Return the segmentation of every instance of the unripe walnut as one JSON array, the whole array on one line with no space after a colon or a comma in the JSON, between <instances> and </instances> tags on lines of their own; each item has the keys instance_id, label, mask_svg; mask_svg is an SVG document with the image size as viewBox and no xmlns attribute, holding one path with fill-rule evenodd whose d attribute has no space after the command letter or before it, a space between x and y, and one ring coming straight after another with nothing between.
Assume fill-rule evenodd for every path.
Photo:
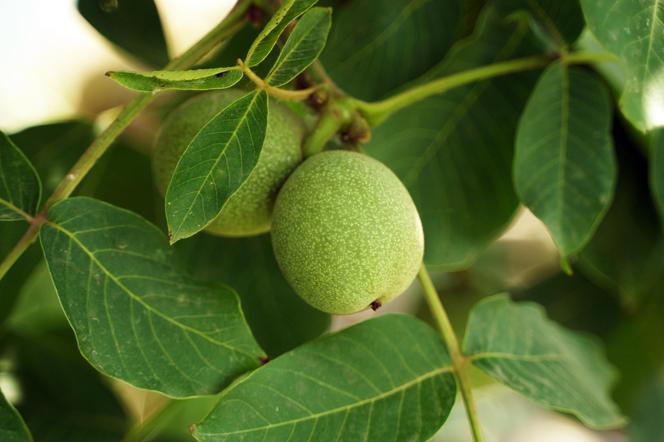
<instances>
[{"instance_id":1,"label":"unripe walnut","mask_svg":"<svg viewBox=\"0 0 664 442\"><path fill-rule=\"evenodd\" d=\"M205 230L210 233L222 236L251 236L267 232L270 228L271 213L276 193L287 177L302 160L301 144L304 132L304 127L298 116L282 105L271 100L269 107L267 130L262 150L257 164L249 177L237 191L228 200L220 213ZM218 112L245 93L240 90L233 89L201 94L185 102L172 112L164 123L155 143L153 154L153 171L157 188L163 196L180 157L197 132Z\"/></svg>"},{"instance_id":2,"label":"unripe walnut","mask_svg":"<svg viewBox=\"0 0 664 442\"><path fill-rule=\"evenodd\" d=\"M381 163L365 155L346 151L328 151L313 156L300 165L284 184L277 198L273 214L272 238L275 255L283 274L297 293L312 306L329 313L348 314L365 309L375 302L384 304L400 294L411 284L422 262L424 245L422 227L418 212L407 190L394 173Z\"/></svg>"}]
</instances>

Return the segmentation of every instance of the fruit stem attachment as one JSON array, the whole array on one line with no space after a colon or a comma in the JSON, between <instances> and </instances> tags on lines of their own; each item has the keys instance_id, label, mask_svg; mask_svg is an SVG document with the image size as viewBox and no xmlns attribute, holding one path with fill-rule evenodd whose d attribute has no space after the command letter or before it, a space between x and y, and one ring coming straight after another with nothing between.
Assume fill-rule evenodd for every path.
<instances>
[{"instance_id":1,"label":"fruit stem attachment","mask_svg":"<svg viewBox=\"0 0 664 442\"><path fill-rule=\"evenodd\" d=\"M320 88L319 86L298 90L292 90L284 89L272 86L260 77L248 66L240 59L238 59L237 64L248 79L253 82L258 89L263 89L270 95L283 100L292 101L304 101L313 93Z\"/></svg>"},{"instance_id":2,"label":"fruit stem attachment","mask_svg":"<svg viewBox=\"0 0 664 442\"><path fill-rule=\"evenodd\" d=\"M70 196L83 179L116 139L141 111L145 109L155 96L151 93L141 93L131 100L120 112L112 123L103 131L99 134L77 161L44 204L38 215L34 217L29 228L11 251L0 264L0 281L9 270L32 243L39 232L41 225L45 221L48 210L56 203ZM239 0L237 4L224 19L197 42L181 55L167 64L165 70L179 70L188 68L206 55L220 43L233 35L243 27L246 21L246 13L254 0Z\"/></svg>"},{"instance_id":3,"label":"fruit stem attachment","mask_svg":"<svg viewBox=\"0 0 664 442\"><path fill-rule=\"evenodd\" d=\"M452 362L452 366L466 410L474 441L479 442L483 441L482 433L473 396L472 387L468 378L467 371L469 360L462 352L456 335L438 294L432 281L424 264L423 263L418 273L418 277L430 310L435 320L441 335L448 348Z\"/></svg>"}]
</instances>

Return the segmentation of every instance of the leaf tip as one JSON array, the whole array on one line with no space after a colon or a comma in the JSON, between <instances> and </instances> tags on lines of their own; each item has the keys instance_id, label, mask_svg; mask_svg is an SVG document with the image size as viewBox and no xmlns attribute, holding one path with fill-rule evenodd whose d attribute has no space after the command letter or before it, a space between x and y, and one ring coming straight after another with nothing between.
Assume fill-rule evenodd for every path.
<instances>
[{"instance_id":1,"label":"leaf tip","mask_svg":"<svg viewBox=\"0 0 664 442\"><path fill-rule=\"evenodd\" d=\"M569 276L572 276L574 272L567 256L561 256L560 261L561 268L564 273Z\"/></svg>"}]
</instances>

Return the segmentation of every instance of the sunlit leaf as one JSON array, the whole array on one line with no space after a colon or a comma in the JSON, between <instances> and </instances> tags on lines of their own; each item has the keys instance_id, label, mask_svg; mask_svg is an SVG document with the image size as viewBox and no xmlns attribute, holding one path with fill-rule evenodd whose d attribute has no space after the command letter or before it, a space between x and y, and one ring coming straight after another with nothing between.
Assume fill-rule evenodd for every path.
<instances>
[{"instance_id":1,"label":"sunlit leaf","mask_svg":"<svg viewBox=\"0 0 664 442\"><path fill-rule=\"evenodd\" d=\"M236 293L226 286L211 286L198 283L187 276L177 267L165 237L158 229L135 214L89 198L78 197L65 200L50 208L48 224L42 227L41 236L42 246L61 304L76 335L82 353L91 364L104 373L140 387L159 391L170 396L181 397L215 393L240 374L257 366L262 353L245 322Z\"/></svg>"},{"instance_id":2,"label":"sunlit leaf","mask_svg":"<svg viewBox=\"0 0 664 442\"><path fill-rule=\"evenodd\" d=\"M246 56L245 63L250 67L260 64L270 53L276 44L279 38L289 24L313 6L319 0L286 0L280 8L276 11L252 44Z\"/></svg>"},{"instance_id":3,"label":"sunlit leaf","mask_svg":"<svg viewBox=\"0 0 664 442\"><path fill-rule=\"evenodd\" d=\"M466 267L484 247L500 233L509 222L518 205L511 178L514 136L518 120L536 76L532 73L522 73L475 83L426 99L395 114L374 130L372 141L367 147L368 153L386 163L402 180L412 195L422 219L425 237L425 262L450 270ZM442 62L419 81L453 74L506 59L532 54L532 37L525 22L503 21L489 10L483 17L476 34L454 48Z\"/></svg>"},{"instance_id":4,"label":"sunlit leaf","mask_svg":"<svg viewBox=\"0 0 664 442\"><path fill-rule=\"evenodd\" d=\"M22 418L16 410L7 400L0 391L0 439L6 442L30 442L33 440L31 435Z\"/></svg>"},{"instance_id":5,"label":"sunlit leaf","mask_svg":"<svg viewBox=\"0 0 664 442\"><path fill-rule=\"evenodd\" d=\"M514 180L517 193L524 204L545 223L562 255L566 257L579 251L591 237L610 205L615 185L616 169L611 132L611 101L607 90L595 75L577 67L569 67L560 63L553 63L541 76L528 102L520 121L517 132L514 165Z\"/></svg>"},{"instance_id":6,"label":"sunlit leaf","mask_svg":"<svg viewBox=\"0 0 664 442\"><path fill-rule=\"evenodd\" d=\"M464 350L474 364L490 376L530 398L549 408L575 415L587 426L599 429L616 428L625 424L625 419L610 398L609 389L616 377L616 373L595 341L585 336L571 332L547 319L542 307L532 303L514 303L505 295L496 295L483 300L474 307L469 316L464 345Z\"/></svg>"},{"instance_id":7,"label":"sunlit leaf","mask_svg":"<svg viewBox=\"0 0 664 442\"><path fill-rule=\"evenodd\" d=\"M12 221L25 219L27 215L34 215L37 210L41 194L41 183L36 171L30 162L20 149L16 146L8 136L0 131L0 221Z\"/></svg>"},{"instance_id":8,"label":"sunlit leaf","mask_svg":"<svg viewBox=\"0 0 664 442\"><path fill-rule=\"evenodd\" d=\"M194 435L199 440L306 440L325 441L348 440L428 440L445 421L454 403L456 388L446 348L434 331L417 319L403 315L387 315L366 321L337 333L315 340L276 359L229 387L223 394L217 406L195 430Z\"/></svg>"},{"instance_id":9,"label":"sunlit leaf","mask_svg":"<svg viewBox=\"0 0 664 442\"><path fill-rule=\"evenodd\" d=\"M664 124L664 8L660 0L581 0L586 20L591 31L604 46L622 59L627 72L625 88L621 100L621 108L629 120L638 128L643 130Z\"/></svg>"},{"instance_id":10,"label":"sunlit leaf","mask_svg":"<svg viewBox=\"0 0 664 442\"><path fill-rule=\"evenodd\" d=\"M438 63L451 47L459 33L463 7L469 3L461 0L355 0L351 1L339 1L335 7L333 25L326 48L321 57L327 71L340 86L352 95L367 100L374 100L382 97L399 86L419 76Z\"/></svg>"},{"instance_id":11,"label":"sunlit leaf","mask_svg":"<svg viewBox=\"0 0 664 442\"><path fill-rule=\"evenodd\" d=\"M332 10L328 8L313 8L301 17L281 51L279 57L266 78L267 83L276 86L281 86L291 81L316 60L324 48L330 28Z\"/></svg>"},{"instance_id":12,"label":"sunlit leaf","mask_svg":"<svg viewBox=\"0 0 664 442\"><path fill-rule=\"evenodd\" d=\"M156 71L141 73L117 71L108 72L107 76L116 81L125 87L138 91L147 92L172 89L179 90L208 90L223 89L231 87L241 80L243 75L239 68L235 67L223 67L219 68L200 69L181 71Z\"/></svg>"},{"instance_id":13,"label":"sunlit leaf","mask_svg":"<svg viewBox=\"0 0 664 442\"><path fill-rule=\"evenodd\" d=\"M78 0L77 4L79 13L102 35L120 48L148 65L156 67L164 66L168 61L168 52L158 11L153 0Z\"/></svg>"},{"instance_id":14,"label":"sunlit leaf","mask_svg":"<svg viewBox=\"0 0 664 442\"><path fill-rule=\"evenodd\" d=\"M251 92L236 100L217 114L198 132L185 151L175 169L166 193L166 215L172 242L191 236L204 228L215 219L228 199L248 177L257 163L262 147L267 127L268 105L268 97L265 90Z\"/></svg>"}]
</instances>

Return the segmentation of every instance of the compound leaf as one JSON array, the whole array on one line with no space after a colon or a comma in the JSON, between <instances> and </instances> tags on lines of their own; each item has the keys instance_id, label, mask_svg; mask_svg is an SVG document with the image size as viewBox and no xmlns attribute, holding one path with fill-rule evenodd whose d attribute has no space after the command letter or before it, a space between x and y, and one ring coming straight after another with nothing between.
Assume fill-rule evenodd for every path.
<instances>
[{"instance_id":1,"label":"compound leaf","mask_svg":"<svg viewBox=\"0 0 664 442\"><path fill-rule=\"evenodd\" d=\"M59 202L49 210L49 222L41 228L41 240L46 260L65 314L76 335L82 355L96 368L106 374L123 380L138 387L155 390L174 397L183 397L216 393L237 376L257 366L262 353L244 320L236 293L228 287L204 285L191 279L178 268L165 238L157 228L133 213L90 198L76 197Z\"/></svg>"}]
</instances>

